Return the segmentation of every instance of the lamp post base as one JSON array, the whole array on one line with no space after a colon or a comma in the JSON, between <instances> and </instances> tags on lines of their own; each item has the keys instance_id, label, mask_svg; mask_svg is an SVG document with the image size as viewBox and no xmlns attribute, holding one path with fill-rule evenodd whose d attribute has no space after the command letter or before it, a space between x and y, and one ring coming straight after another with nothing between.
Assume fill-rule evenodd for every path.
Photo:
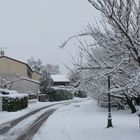
<instances>
[{"instance_id":1,"label":"lamp post base","mask_svg":"<svg viewBox=\"0 0 140 140\"><path fill-rule=\"evenodd\" d=\"M107 128L112 127L113 127L112 123L112 119L108 119L108 121Z\"/></svg>"}]
</instances>

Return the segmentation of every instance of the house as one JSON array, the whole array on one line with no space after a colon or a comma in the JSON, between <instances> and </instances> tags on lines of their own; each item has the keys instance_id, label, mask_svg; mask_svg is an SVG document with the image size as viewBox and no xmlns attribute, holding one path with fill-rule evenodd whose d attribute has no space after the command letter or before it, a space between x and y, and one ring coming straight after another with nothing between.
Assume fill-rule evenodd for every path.
<instances>
[{"instance_id":1,"label":"house","mask_svg":"<svg viewBox=\"0 0 140 140\"><path fill-rule=\"evenodd\" d=\"M39 81L41 76L41 74L39 72L33 71L32 75L32 79L35 80Z\"/></svg>"},{"instance_id":2,"label":"house","mask_svg":"<svg viewBox=\"0 0 140 140\"><path fill-rule=\"evenodd\" d=\"M39 79L41 75L41 74L32 70L30 66L26 63L12 58L4 55L3 55L1 56L0 57L0 74L7 73L15 73L21 77L25 77L36 80L40 80Z\"/></svg>"},{"instance_id":3,"label":"house","mask_svg":"<svg viewBox=\"0 0 140 140\"><path fill-rule=\"evenodd\" d=\"M15 80L12 81L12 86L11 88L18 91L19 93L23 93L32 92L37 94L37 93L39 90L39 80L41 76L41 74L32 70L32 68L26 63L15 59L4 55L5 54L1 54L0 59L0 75L4 74L13 73L19 76L19 78Z\"/></svg>"},{"instance_id":4,"label":"house","mask_svg":"<svg viewBox=\"0 0 140 140\"><path fill-rule=\"evenodd\" d=\"M20 93L36 93L37 94L39 90L39 86L40 82L36 80L31 79L24 77L19 78L21 79L16 80L12 83L12 87L10 87L14 90L15 89Z\"/></svg>"},{"instance_id":5,"label":"house","mask_svg":"<svg viewBox=\"0 0 140 140\"><path fill-rule=\"evenodd\" d=\"M67 75L51 75L52 80L53 82L53 86L68 86L70 82L70 81Z\"/></svg>"}]
</instances>

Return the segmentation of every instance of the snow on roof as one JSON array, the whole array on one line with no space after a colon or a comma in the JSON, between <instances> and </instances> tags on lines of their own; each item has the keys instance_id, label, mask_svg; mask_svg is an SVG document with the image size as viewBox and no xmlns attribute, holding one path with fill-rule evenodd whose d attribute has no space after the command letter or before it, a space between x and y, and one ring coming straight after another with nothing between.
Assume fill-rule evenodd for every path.
<instances>
[{"instance_id":1,"label":"snow on roof","mask_svg":"<svg viewBox=\"0 0 140 140\"><path fill-rule=\"evenodd\" d=\"M4 58L4 57L8 59L12 60L25 65L29 68L30 68L31 71L33 71L31 67L30 67L28 63L27 65L27 63L13 58L3 55L1 56L0 57L0 58Z\"/></svg>"},{"instance_id":2,"label":"snow on roof","mask_svg":"<svg viewBox=\"0 0 140 140\"><path fill-rule=\"evenodd\" d=\"M70 81L67 75L51 75L52 80L55 82L69 82Z\"/></svg>"},{"instance_id":3,"label":"snow on roof","mask_svg":"<svg viewBox=\"0 0 140 140\"><path fill-rule=\"evenodd\" d=\"M29 81L35 83L40 84L40 81L32 79L30 79L26 77L20 77L20 78L12 82L17 82L21 80L24 80Z\"/></svg>"},{"instance_id":4,"label":"snow on roof","mask_svg":"<svg viewBox=\"0 0 140 140\"><path fill-rule=\"evenodd\" d=\"M37 80L30 79L25 77L21 77L20 80L26 80L32 82L40 84L38 83L41 83Z\"/></svg>"},{"instance_id":5,"label":"snow on roof","mask_svg":"<svg viewBox=\"0 0 140 140\"><path fill-rule=\"evenodd\" d=\"M53 86L52 88L55 90L59 90L60 89L69 91L73 91L73 87L69 86Z\"/></svg>"}]
</instances>

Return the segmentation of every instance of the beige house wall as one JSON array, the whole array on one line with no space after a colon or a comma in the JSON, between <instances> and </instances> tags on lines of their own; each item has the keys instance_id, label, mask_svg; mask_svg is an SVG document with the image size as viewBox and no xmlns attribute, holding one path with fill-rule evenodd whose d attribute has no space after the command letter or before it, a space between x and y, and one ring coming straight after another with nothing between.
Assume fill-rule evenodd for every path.
<instances>
[{"instance_id":1,"label":"beige house wall","mask_svg":"<svg viewBox=\"0 0 140 140\"><path fill-rule=\"evenodd\" d=\"M33 72L32 77L32 79L37 80L39 81L41 76L41 74L36 72Z\"/></svg>"},{"instance_id":2,"label":"beige house wall","mask_svg":"<svg viewBox=\"0 0 140 140\"><path fill-rule=\"evenodd\" d=\"M18 74L20 76L26 77L29 78L27 75L27 69L28 69L27 65L23 64L19 62L17 62L11 59L5 57L1 57L3 58L0 58L0 74L7 73L13 73L11 72Z\"/></svg>"},{"instance_id":3,"label":"beige house wall","mask_svg":"<svg viewBox=\"0 0 140 140\"><path fill-rule=\"evenodd\" d=\"M33 72L33 71L28 64L25 63L14 59L6 56L0 56L0 74L13 73L14 73L20 76L22 78L18 80L13 82L12 85L12 89L18 91L20 93L26 93L30 92L38 94L36 93L38 93L40 84L39 81L41 74L37 72Z\"/></svg>"}]
</instances>

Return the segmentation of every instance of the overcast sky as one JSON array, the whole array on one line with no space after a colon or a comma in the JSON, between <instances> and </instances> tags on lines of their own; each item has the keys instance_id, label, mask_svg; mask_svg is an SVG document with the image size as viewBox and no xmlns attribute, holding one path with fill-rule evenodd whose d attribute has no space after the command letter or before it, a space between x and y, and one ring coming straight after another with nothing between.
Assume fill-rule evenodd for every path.
<instances>
[{"instance_id":1,"label":"overcast sky","mask_svg":"<svg viewBox=\"0 0 140 140\"><path fill-rule=\"evenodd\" d=\"M28 58L34 57L35 59L40 58L43 62L44 65L49 63L50 64L56 64L60 65L61 73L66 73L67 71L65 67L60 63L65 63L66 65L70 65L70 61L71 59L69 53L75 56L76 48L74 45L74 41L70 42L64 49L60 49L58 46L66 39L70 36L79 33L89 22L91 23L98 19L97 13L89 3L85 0L0 0L0 47L5 47L9 48L5 50L5 54L16 59L26 62Z\"/></svg>"}]
</instances>

